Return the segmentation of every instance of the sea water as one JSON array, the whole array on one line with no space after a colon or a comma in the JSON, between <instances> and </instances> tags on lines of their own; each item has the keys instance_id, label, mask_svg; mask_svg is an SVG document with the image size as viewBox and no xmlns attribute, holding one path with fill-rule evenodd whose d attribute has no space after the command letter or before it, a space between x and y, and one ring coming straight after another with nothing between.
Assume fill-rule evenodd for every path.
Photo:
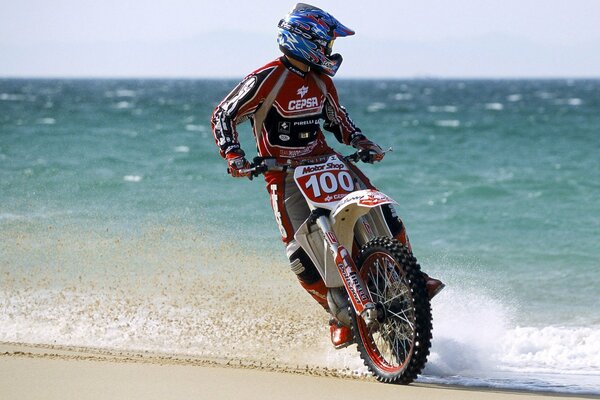
<instances>
[{"instance_id":1,"label":"sea water","mask_svg":"<svg viewBox=\"0 0 600 400\"><path fill-rule=\"evenodd\" d=\"M263 181L230 178L214 144L209 121L212 109L237 82L230 80L52 80L0 79L0 341L159 352L333 369L353 374L366 374L354 347L335 352L328 341L327 316L299 286L286 261ZM380 164L361 166L375 185L398 201L398 210L408 229L415 254L426 272L445 281L447 288L433 300L434 337L429 361L419 381L565 392L600 394L600 80L341 80L337 83L342 103L366 135L384 147L394 148ZM256 151L247 123L238 127L242 144L249 156ZM352 149L335 143L337 150L349 154Z\"/></svg>"}]
</instances>

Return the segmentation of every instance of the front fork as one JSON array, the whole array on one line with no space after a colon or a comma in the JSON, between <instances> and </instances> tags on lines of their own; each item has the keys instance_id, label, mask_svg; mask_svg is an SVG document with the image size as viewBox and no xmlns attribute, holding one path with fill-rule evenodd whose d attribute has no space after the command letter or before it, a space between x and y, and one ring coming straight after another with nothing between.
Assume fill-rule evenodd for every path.
<instances>
[{"instance_id":1,"label":"front fork","mask_svg":"<svg viewBox=\"0 0 600 400\"><path fill-rule=\"evenodd\" d=\"M374 303L366 286L359 274L356 266L350 254L344 246L338 242L337 237L331 227L329 220L326 216L322 215L316 219L316 223L322 231L332 253L338 270L355 311L365 322L368 328L375 326L378 322L378 310L375 303Z\"/></svg>"}]
</instances>

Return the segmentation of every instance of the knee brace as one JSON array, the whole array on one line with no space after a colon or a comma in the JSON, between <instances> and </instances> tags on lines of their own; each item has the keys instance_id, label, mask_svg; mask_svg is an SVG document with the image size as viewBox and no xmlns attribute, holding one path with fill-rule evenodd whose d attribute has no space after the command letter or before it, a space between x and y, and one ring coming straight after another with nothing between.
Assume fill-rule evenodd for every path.
<instances>
[{"instance_id":1,"label":"knee brace","mask_svg":"<svg viewBox=\"0 0 600 400\"><path fill-rule=\"evenodd\" d=\"M291 269L297 276L301 281L307 284L311 284L316 282L321 279L320 275L310 258L302 248L299 248L289 257L291 265Z\"/></svg>"}]
</instances>

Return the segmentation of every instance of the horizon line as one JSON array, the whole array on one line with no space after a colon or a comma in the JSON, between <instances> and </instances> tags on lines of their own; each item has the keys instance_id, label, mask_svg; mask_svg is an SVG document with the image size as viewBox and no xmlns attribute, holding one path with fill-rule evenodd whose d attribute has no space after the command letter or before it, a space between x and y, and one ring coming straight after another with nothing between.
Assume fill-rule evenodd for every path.
<instances>
[{"instance_id":1,"label":"horizon line","mask_svg":"<svg viewBox=\"0 0 600 400\"><path fill-rule=\"evenodd\" d=\"M430 75L425 75L401 76L351 76L334 78L337 80L600 80L600 76L560 75L553 76L549 75L513 76L492 75L454 76ZM185 76L167 75L163 76L157 75L92 75L88 76L80 75L25 75L21 76L17 75L0 75L0 80L17 80L22 79L41 80L46 79L69 80L236 80L244 79L244 75L234 76Z\"/></svg>"}]
</instances>

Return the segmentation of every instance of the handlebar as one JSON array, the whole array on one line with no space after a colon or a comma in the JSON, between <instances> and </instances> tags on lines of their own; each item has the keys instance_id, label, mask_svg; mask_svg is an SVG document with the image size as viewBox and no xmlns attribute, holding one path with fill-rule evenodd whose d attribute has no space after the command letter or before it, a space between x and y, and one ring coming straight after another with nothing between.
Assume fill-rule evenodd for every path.
<instances>
[{"instance_id":1,"label":"handlebar","mask_svg":"<svg viewBox=\"0 0 600 400\"><path fill-rule=\"evenodd\" d=\"M256 177L269 171L286 171L303 165L307 165L326 161L330 156L329 154L325 156L319 156L302 159L288 160L288 163L282 164L277 162L275 158L255 157L252 162L250 168L240 170L239 172L243 174L248 174L248 178L251 180ZM361 161L367 163L372 163L372 156L369 150L359 150L351 154L341 157L344 161L356 163L356 162ZM391 147L385 152L392 151Z\"/></svg>"}]
</instances>

